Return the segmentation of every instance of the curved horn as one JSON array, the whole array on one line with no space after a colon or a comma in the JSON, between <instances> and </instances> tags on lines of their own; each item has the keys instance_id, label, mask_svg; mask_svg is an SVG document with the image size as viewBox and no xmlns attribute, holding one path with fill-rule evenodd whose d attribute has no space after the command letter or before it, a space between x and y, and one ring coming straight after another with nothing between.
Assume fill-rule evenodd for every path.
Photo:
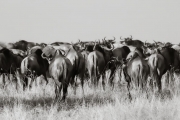
<instances>
[{"instance_id":1,"label":"curved horn","mask_svg":"<svg viewBox=\"0 0 180 120\"><path fill-rule=\"evenodd\" d=\"M129 35L131 36L131 41L133 39L132 36L133 35Z\"/></svg>"},{"instance_id":2,"label":"curved horn","mask_svg":"<svg viewBox=\"0 0 180 120\"><path fill-rule=\"evenodd\" d=\"M98 39L99 43L100 45L100 39Z\"/></svg>"},{"instance_id":3,"label":"curved horn","mask_svg":"<svg viewBox=\"0 0 180 120\"><path fill-rule=\"evenodd\" d=\"M60 53L64 52L63 53L62 55L65 56L66 52L62 49L58 49L63 52Z\"/></svg>"},{"instance_id":4,"label":"curved horn","mask_svg":"<svg viewBox=\"0 0 180 120\"><path fill-rule=\"evenodd\" d=\"M104 42L102 43L107 44L107 40L105 38L107 37L104 37Z\"/></svg>"},{"instance_id":5,"label":"curved horn","mask_svg":"<svg viewBox=\"0 0 180 120\"><path fill-rule=\"evenodd\" d=\"M113 35L114 41L116 39Z\"/></svg>"},{"instance_id":6,"label":"curved horn","mask_svg":"<svg viewBox=\"0 0 180 120\"><path fill-rule=\"evenodd\" d=\"M103 48L109 51L110 51L114 49L114 45L111 43L110 42L111 48L104 47L100 46Z\"/></svg>"},{"instance_id":7,"label":"curved horn","mask_svg":"<svg viewBox=\"0 0 180 120\"><path fill-rule=\"evenodd\" d=\"M123 40L121 37L120 35L120 40Z\"/></svg>"},{"instance_id":8,"label":"curved horn","mask_svg":"<svg viewBox=\"0 0 180 120\"><path fill-rule=\"evenodd\" d=\"M167 41L166 44L165 42L163 47L165 47L167 45Z\"/></svg>"},{"instance_id":9,"label":"curved horn","mask_svg":"<svg viewBox=\"0 0 180 120\"><path fill-rule=\"evenodd\" d=\"M96 41L95 39L93 50L95 50L96 42Z\"/></svg>"},{"instance_id":10,"label":"curved horn","mask_svg":"<svg viewBox=\"0 0 180 120\"><path fill-rule=\"evenodd\" d=\"M78 39L78 42L81 43L80 39Z\"/></svg>"},{"instance_id":11,"label":"curved horn","mask_svg":"<svg viewBox=\"0 0 180 120\"><path fill-rule=\"evenodd\" d=\"M144 46L148 47L147 46L147 42L146 44L147 39L144 44Z\"/></svg>"},{"instance_id":12,"label":"curved horn","mask_svg":"<svg viewBox=\"0 0 180 120\"><path fill-rule=\"evenodd\" d=\"M156 45L157 47L157 42L154 40L153 40Z\"/></svg>"},{"instance_id":13,"label":"curved horn","mask_svg":"<svg viewBox=\"0 0 180 120\"><path fill-rule=\"evenodd\" d=\"M102 39L102 44L105 44L105 39Z\"/></svg>"},{"instance_id":14,"label":"curved horn","mask_svg":"<svg viewBox=\"0 0 180 120\"><path fill-rule=\"evenodd\" d=\"M48 61L48 58L46 57L44 57L44 53L42 53L41 56L43 59L47 59Z\"/></svg>"}]
</instances>

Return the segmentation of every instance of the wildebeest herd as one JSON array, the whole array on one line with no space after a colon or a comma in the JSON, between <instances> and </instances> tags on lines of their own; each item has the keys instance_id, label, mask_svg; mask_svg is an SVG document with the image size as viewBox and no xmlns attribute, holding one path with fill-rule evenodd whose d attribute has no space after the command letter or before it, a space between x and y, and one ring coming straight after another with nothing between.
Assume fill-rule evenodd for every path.
<instances>
[{"instance_id":1,"label":"wildebeest herd","mask_svg":"<svg viewBox=\"0 0 180 120\"><path fill-rule=\"evenodd\" d=\"M27 87L31 88L33 81L39 76L43 75L47 85L48 83L48 78L52 78L55 83L55 88L56 100L58 100L60 96L61 90L63 90L63 95L61 100L65 100L67 93L67 89L70 84L76 92L77 80L79 78L82 87L83 95L84 97L84 87L83 89L84 82L88 82L95 90L98 86L99 80L102 75L102 84L104 91L106 88L106 84L110 85L113 89L115 84L114 79L114 75L117 70L119 70L119 75L121 80L123 74L127 84L128 92L130 87L132 87L143 91L149 89L157 90L160 93L162 89L162 83L161 79L164 74L176 71L180 68L180 57L179 53L180 49L180 46L169 43L155 42L151 43L143 42L140 40L133 40L132 36L122 39L121 36L119 40L113 39L108 39L104 38L100 40L90 41L85 42L80 40L76 43L55 42L50 44L42 43L41 44L37 43L30 42L23 40L13 43L8 43L6 44L0 43L0 73L3 77L3 84L5 87L6 83L5 76L7 76L14 75L13 79L16 83L16 89L18 89L19 84L23 84L23 89L24 91ZM107 70L110 70L110 76L107 83L105 80L105 74ZM31 77L31 81L27 80Z\"/></svg>"}]
</instances>

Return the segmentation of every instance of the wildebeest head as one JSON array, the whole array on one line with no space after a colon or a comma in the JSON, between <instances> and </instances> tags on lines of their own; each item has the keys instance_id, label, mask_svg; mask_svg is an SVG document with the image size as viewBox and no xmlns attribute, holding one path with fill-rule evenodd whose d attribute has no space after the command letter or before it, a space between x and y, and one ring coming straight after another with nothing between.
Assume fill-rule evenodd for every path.
<instances>
[{"instance_id":1,"label":"wildebeest head","mask_svg":"<svg viewBox=\"0 0 180 120\"><path fill-rule=\"evenodd\" d=\"M104 57L106 62L108 62L112 56L113 55L112 50L114 49L114 45L112 44L111 43L111 48L107 48L106 46L101 46L103 45L96 44L96 41L93 49L94 50L96 50L102 53Z\"/></svg>"},{"instance_id":2,"label":"wildebeest head","mask_svg":"<svg viewBox=\"0 0 180 120\"><path fill-rule=\"evenodd\" d=\"M54 56L56 52L56 49L51 45L46 46L45 49L44 47L42 51L44 52L41 54L42 58L46 59L50 62ZM60 49L62 56L63 54L64 55L65 55L65 53L64 51L63 50L61 50ZM64 52L62 55L62 53L62 51L63 51Z\"/></svg>"},{"instance_id":3,"label":"wildebeest head","mask_svg":"<svg viewBox=\"0 0 180 120\"><path fill-rule=\"evenodd\" d=\"M108 39L107 41L105 36L104 39L101 40L103 41L102 44L100 42L98 43L105 46L107 46L107 48L111 48L111 44L114 44L115 43L115 37L113 37L114 39Z\"/></svg>"}]
</instances>

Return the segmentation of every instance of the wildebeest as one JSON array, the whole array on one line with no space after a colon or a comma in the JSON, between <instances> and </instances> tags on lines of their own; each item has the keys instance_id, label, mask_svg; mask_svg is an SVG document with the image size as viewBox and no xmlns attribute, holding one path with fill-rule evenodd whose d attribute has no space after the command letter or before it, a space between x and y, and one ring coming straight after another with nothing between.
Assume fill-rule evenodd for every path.
<instances>
[{"instance_id":1,"label":"wildebeest","mask_svg":"<svg viewBox=\"0 0 180 120\"><path fill-rule=\"evenodd\" d=\"M92 84L93 82L96 88L98 86L98 82L101 74L102 76L102 81L103 89L105 89L105 84L104 80L105 76L105 71L106 67L105 67L111 58L113 53L112 54L112 49L113 51L114 47L111 43L111 47L110 49L104 46L99 45L95 45L94 47L94 51L90 53L89 54L87 60L87 65L88 71L90 78Z\"/></svg>"},{"instance_id":2,"label":"wildebeest","mask_svg":"<svg viewBox=\"0 0 180 120\"><path fill-rule=\"evenodd\" d=\"M41 49L37 49L34 53L30 54L26 57L25 57L21 63L21 73L24 78L23 89L24 91L25 89L25 87L30 84L28 82L28 77L30 77L31 75L32 81L31 79L30 88L32 84L32 83L36 78L37 77L41 75L43 75L45 79L47 85L48 82L46 74L47 76L46 72L48 71L49 64L47 60L42 58L41 53L42 55L42 51Z\"/></svg>"},{"instance_id":3,"label":"wildebeest","mask_svg":"<svg viewBox=\"0 0 180 120\"><path fill-rule=\"evenodd\" d=\"M48 59L49 63L50 63L49 68L49 72L50 78L51 76L56 84L55 90L56 96L56 101L59 97L59 95L61 92L62 86L63 88L63 95L62 100L65 100L67 94L67 90L68 86L71 81L70 81L72 77L73 71L74 73L73 68L73 66L68 58L65 57L60 50L57 50L52 47L53 46L48 46L43 49L42 57L46 59Z\"/></svg>"},{"instance_id":4,"label":"wildebeest","mask_svg":"<svg viewBox=\"0 0 180 120\"><path fill-rule=\"evenodd\" d=\"M129 55L127 56L125 64L123 66L122 71L128 84L129 87L130 81L134 87L135 88L146 89L147 86L146 86L149 74L149 67L147 62L145 61L143 53L141 50L142 49L137 49L134 51L129 53Z\"/></svg>"},{"instance_id":5,"label":"wildebeest","mask_svg":"<svg viewBox=\"0 0 180 120\"><path fill-rule=\"evenodd\" d=\"M171 74L172 69L175 70L179 69L180 67L180 62L178 50L177 52L176 50L165 45L165 44L160 46L156 44L155 49L150 49L148 48L144 49L145 53L148 54L156 54L152 56L149 57L152 58L148 61L150 61L152 65L151 65L153 69L152 70L155 77L154 79L156 82L158 86L158 90L161 91L161 81L162 75L166 73L166 71L168 76L169 76L170 72ZM156 55L157 53L158 55L158 56ZM162 62L164 64L161 64ZM158 73L157 71L158 68ZM156 63L157 61L158 63ZM159 63L160 61L161 63ZM170 77L166 77L168 78ZM160 60L157 60L158 59Z\"/></svg>"},{"instance_id":6,"label":"wildebeest","mask_svg":"<svg viewBox=\"0 0 180 120\"><path fill-rule=\"evenodd\" d=\"M18 70L19 67L20 69L20 65L23 58L23 56L17 55L16 55L10 50L6 48L4 48L0 50L0 71L1 75L3 73L4 73L11 74L15 75ZM5 86L5 78L4 74L3 75L3 82ZM16 77L15 78L17 81ZM9 75L8 76L9 78Z\"/></svg>"},{"instance_id":7,"label":"wildebeest","mask_svg":"<svg viewBox=\"0 0 180 120\"><path fill-rule=\"evenodd\" d=\"M73 45L67 45L62 47L61 46L57 46L56 49L58 49L64 52L64 53L66 57L67 58L69 59L73 67L73 71L72 78L74 80L70 81L73 82L70 84L74 85L74 88L77 88L75 87L77 82L76 83L75 76L76 78L79 77L80 79L83 92L84 95L83 85L84 83L85 66L85 59L81 53L82 52L77 51L75 47L77 46ZM47 51L50 49L44 49L42 50L46 53L51 51ZM53 46L50 45L46 47L45 48L51 47L50 48ZM52 47L54 48L54 46Z\"/></svg>"},{"instance_id":8,"label":"wildebeest","mask_svg":"<svg viewBox=\"0 0 180 120\"><path fill-rule=\"evenodd\" d=\"M112 50L112 55L113 53L112 57L114 57L113 59L112 60L114 60L114 58L115 58L115 60L114 62L109 62L109 68L111 71L109 79L110 78L109 82L110 80L110 85L114 85L113 82L115 71L119 65L118 64L120 63L117 63L116 58L118 61L123 61L121 60L126 59L127 55L130 53L130 49L126 46L124 46L122 47L116 48Z\"/></svg>"},{"instance_id":9,"label":"wildebeest","mask_svg":"<svg viewBox=\"0 0 180 120\"><path fill-rule=\"evenodd\" d=\"M159 93L160 92L162 88L161 81L162 75L164 75L167 70L167 64L164 57L162 55L158 53L155 53L151 55L147 58L146 59L148 64L150 68L150 73L151 79L154 81L151 81L151 84L155 82L158 88Z\"/></svg>"}]
</instances>

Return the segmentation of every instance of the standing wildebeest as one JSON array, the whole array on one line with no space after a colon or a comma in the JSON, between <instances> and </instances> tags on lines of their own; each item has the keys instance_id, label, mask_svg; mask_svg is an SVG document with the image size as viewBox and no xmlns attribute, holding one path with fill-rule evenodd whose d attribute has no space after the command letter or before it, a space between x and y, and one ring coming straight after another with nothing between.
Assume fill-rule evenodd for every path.
<instances>
[{"instance_id":1,"label":"standing wildebeest","mask_svg":"<svg viewBox=\"0 0 180 120\"><path fill-rule=\"evenodd\" d=\"M23 91L24 89L25 91L25 86L29 85L28 82L28 78L26 77L32 76L32 81L31 79L30 88L32 84L32 83L36 78L37 77L41 75L43 75L46 81L46 85L48 82L46 74L47 70L48 70L49 64L47 60L42 58L41 56L42 52L42 50L41 49L37 49L34 53L32 53L25 58L23 60L21 63L21 73L24 77Z\"/></svg>"},{"instance_id":2,"label":"standing wildebeest","mask_svg":"<svg viewBox=\"0 0 180 120\"><path fill-rule=\"evenodd\" d=\"M126 46L122 46L124 47L114 48L116 49L112 50L113 56L111 57L113 57L121 61L121 60L126 59L127 55L130 53L130 49ZM113 82L115 71L117 68L117 64L119 63L115 62L110 62L109 64L109 68L111 71L110 75L110 79L109 82L110 80L110 85L114 85Z\"/></svg>"},{"instance_id":3,"label":"standing wildebeest","mask_svg":"<svg viewBox=\"0 0 180 120\"><path fill-rule=\"evenodd\" d=\"M154 80L150 82L152 83L150 84L153 84L153 81L154 81L157 85L159 93L161 90L161 79L163 75L164 75L167 70L167 64L164 57L160 54L159 53L155 53L151 55L147 58L146 59L148 64L150 68L150 74L152 80Z\"/></svg>"},{"instance_id":4,"label":"standing wildebeest","mask_svg":"<svg viewBox=\"0 0 180 120\"><path fill-rule=\"evenodd\" d=\"M19 67L20 69L20 65L23 58L23 57L24 56L16 55L10 50L6 48L4 48L0 50L0 71L1 75L2 73L12 74L15 75L18 70ZM5 86L5 75L3 74L3 82ZM16 83L16 87L17 89L17 85ZM17 81L16 77L15 78ZM8 76L9 78L9 75Z\"/></svg>"},{"instance_id":5,"label":"standing wildebeest","mask_svg":"<svg viewBox=\"0 0 180 120\"><path fill-rule=\"evenodd\" d=\"M72 79L74 79L70 82L72 82L71 85L74 85L75 92L76 94L76 83L78 82L74 81L74 80L76 76L76 80L78 76L79 77L81 81L82 91L83 89L83 94L84 96L84 91L83 86L84 82L85 66L85 59L81 53L81 52L76 50L76 48L77 46L69 44L64 44L61 46L62 45L58 46L53 46L54 48L59 49L62 51L62 49L64 53L65 51L65 55L67 59L68 58L73 66L73 70ZM46 46L49 47L47 46L51 47L51 45Z\"/></svg>"},{"instance_id":6,"label":"standing wildebeest","mask_svg":"<svg viewBox=\"0 0 180 120\"><path fill-rule=\"evenodd\" d=\"M50 62L49 69L49 74L53 79L56 85L55 89L56 99L54 100L58 100L59 96L59 95L61 92L62 86L63 88L63 95L62 100L64 101L67 95L67 90L68 86L71 81L70 81L72 77L72 75L74 71L72 71L73 69L73 67L69 59L67 58L63 55L62 54L60 50L57 50L52 47L53 46L48 46L43 49L42 57L46 59Z\"/></svg>"},{"instance_id":7,"label":"standing wildebeest","mask_svg":"<svg viewBox=\"0 0 180 120\"><path fill-rule=\"evenodd\" d=\"M144 56L142 51L140 50L142 49L136 49L136 50L128 54L130 55L127 56L126 63L123 65L122 69L121 69L125 77L125 79L128 84L127 84L128 86L127 87L129 91L130 84L131 82L134 87L134 88L138 88L138 89L140 88L142 90L147 88L147 86L146 86L149 74L149 67L147 63L144 59Z\"/></svg>"},{"instance_id":8,"label":"standing wildebeest","mask_svg":"<svg viewBox=\"0 0 180 120\"><path fill-rule=\"evenodd\" d=\"M98 82L101 74L102 76L102 81L103 89L105 89L105 84L104 80L105 76L105 71L106 67L105 67L111 58L113 53L112 54L112 49L113 51L114 47L111 43L111 47L110 49L104 46L96 45L94 47L94 51L90 53L89 54L87 60L87 66L91 82L92 84L93 82L96 88L98 86Z\"/></svg>"},{"instance_id":9,"label":"standing wildebeest","mask_svg":"<svg viewBox=\"0 0 180 120\"><path fill-rule=\"evenodd\" d=\"M153 74L155 77L154 81L155 80L158 86L158 90L161 91L162 87L161 89L161 81L162 75L166 73L167 70L168 72L167 72L168 74L167 75L169 76L170 73L169 73L173 67L173 70L176 70L180 68L180 66L179 53L175 50L172 48L170 48L164 45L165 46L162 46L156 49L152 50L148 49L150 48L145 48L144 51L146 54L158 54L160 60L156 61L159 63L156 63L152 64L154 61L155 63L155 58L154 58L150 56L151 59L148 61L151 61L152 66L153 66L152 68ZM161 63L158 62L162 61L161 62ZM166 77L168 78L170 77ZM156 58L157 60L157 57Z\"/></svg>"}]
</instances>

